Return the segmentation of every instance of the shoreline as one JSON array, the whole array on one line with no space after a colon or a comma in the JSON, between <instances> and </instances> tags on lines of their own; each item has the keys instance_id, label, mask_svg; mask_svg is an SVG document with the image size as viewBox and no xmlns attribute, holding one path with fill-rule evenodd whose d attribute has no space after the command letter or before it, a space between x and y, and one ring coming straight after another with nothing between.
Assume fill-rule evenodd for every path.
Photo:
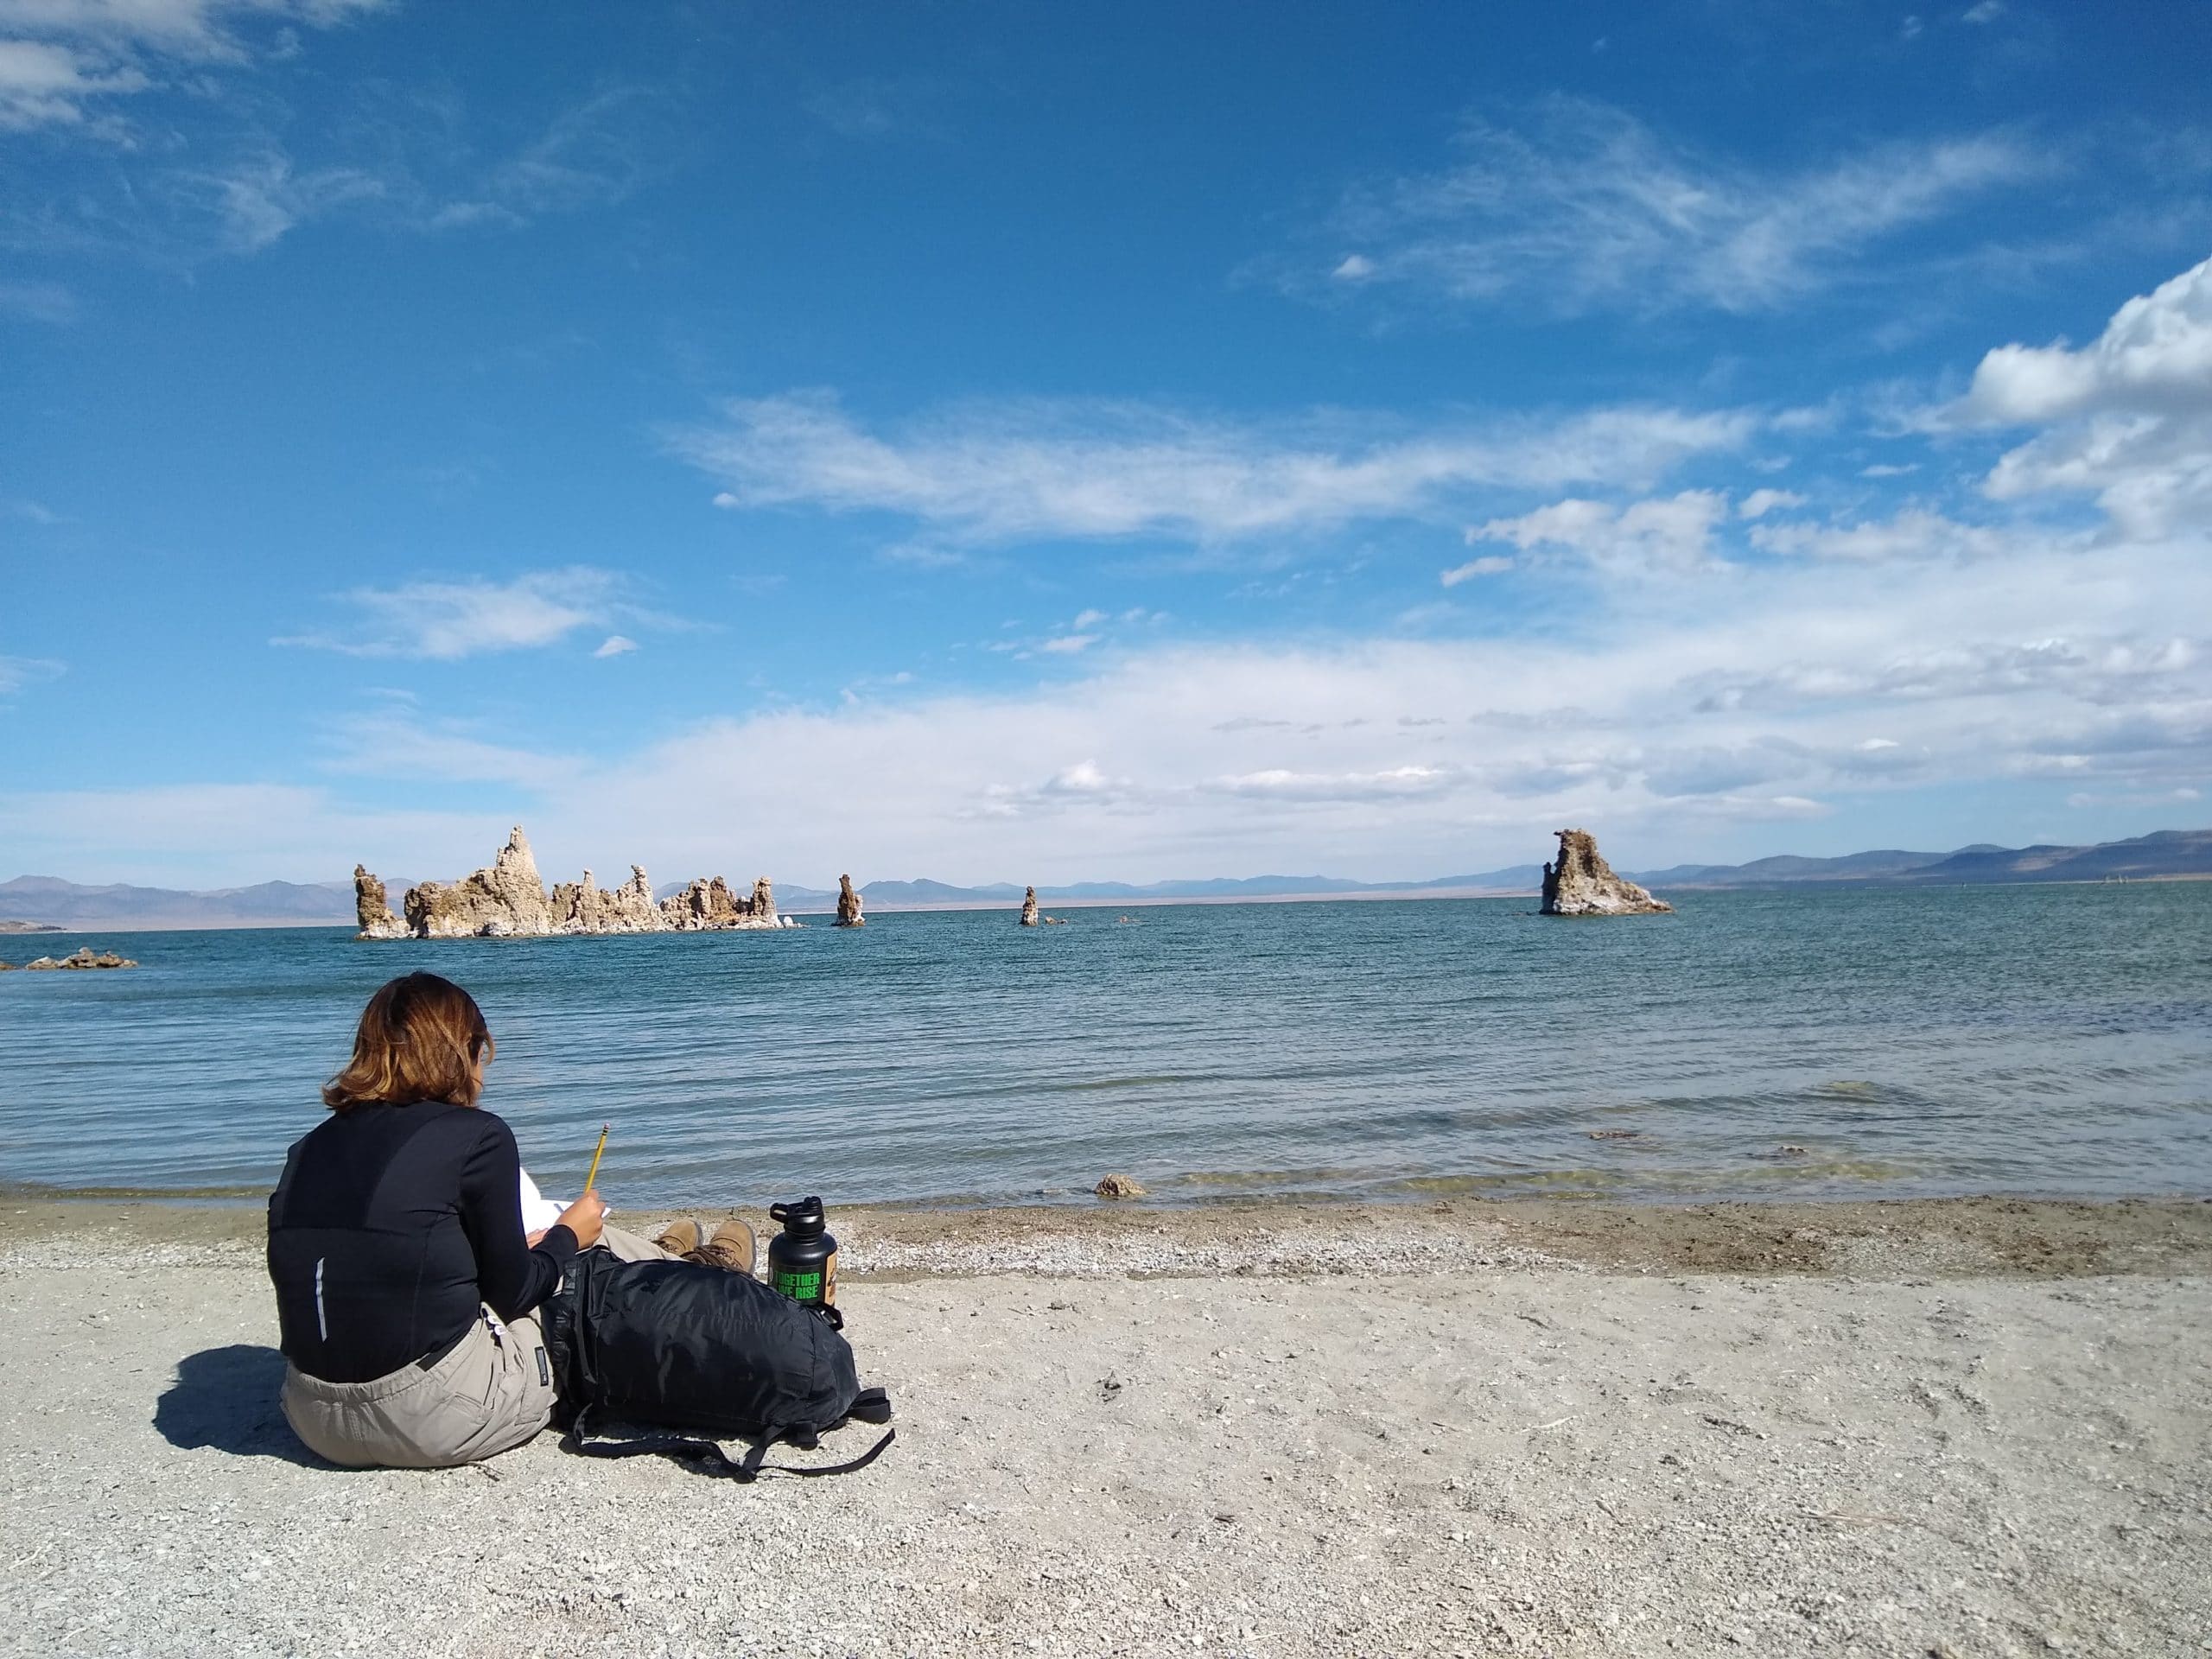
<instances>
[{"instance_id":1,"label":"shoreline","mask_svg":"<svg viewBox=\"0 0 2212 1659\"><path fill-rule=\"evenodd\" d=\"M1406 1203L1244 1199L1176 1206L1131 1203L970 1209L886 1205L837 1206L830 1214L844 1279L889 1283L969 1277L1103 1278L1395 1277L1491 1270L1781 1277L2047 1279L2085 1275L2212 1275L2212 1198L2063 1198L1986 1197L1643 1204L1592 1199L1447 1200ZM260 1200L39 1195L0 1192L0 1255L77 1244L86 1255L204 1245L227 1255L253 1253L264 1235ZM673 1212L646 1208L617 1214L617 1224L651 1233ZM739 1211L766 1239L767 1218Z\"/></svg>"}]
</instances>

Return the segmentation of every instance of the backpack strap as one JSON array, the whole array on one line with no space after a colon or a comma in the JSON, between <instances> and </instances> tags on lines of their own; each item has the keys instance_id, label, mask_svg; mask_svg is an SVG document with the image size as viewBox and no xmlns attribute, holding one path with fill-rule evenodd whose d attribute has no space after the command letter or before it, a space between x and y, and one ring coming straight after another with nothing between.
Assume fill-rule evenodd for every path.
<instances>
[{"instance_id":1,"label":"backpack strap","mask_svg":"<svg viewBox=\"0 0 2212 1659\"><path fill-rule=\"evenodd\" d=\"M828 1465L772 1465L764 1463L768 1452L779 1441L793 1438L794 1430L773 1427L749 1445L742 1459L732 1459L716 1441L665 1433L622 1441L590 1439L589 1407L579 1412L561 1441L562 1449L579 1455L610 1459L658 1454L696 1465L697 1473L751 1484L765 1472L783 1472L804 1478L816 1478L857 1471L874 1462L895 1440L896 1428L890 1428L868 1452L847 1462ZM889 1414L887 1397L881 1415L867 1421L887 1421ZM882 1389L867 1391L880 1396Z\"/></svg>"},{"instance_id":2,"label":"backpack strap","mask_svg":"<svg viewBox=\"0 0 2212 1659\"><path fill-rule=\"evenodd\" d=\"M861 1389L848 1414L849 1417L874 1424L888 1423L893 1414L892 1404L887 1390L879 1387Z\"/></svg>"}]
</instances>

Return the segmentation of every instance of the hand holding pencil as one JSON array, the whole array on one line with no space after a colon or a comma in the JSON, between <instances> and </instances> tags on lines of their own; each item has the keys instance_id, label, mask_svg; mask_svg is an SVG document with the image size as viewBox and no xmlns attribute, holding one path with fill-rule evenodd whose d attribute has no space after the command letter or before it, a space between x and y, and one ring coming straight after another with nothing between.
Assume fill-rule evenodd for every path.
<instances>
[{"instance_id":1,"label":"hand holding pencil","mask_svg":"<svg viewBox=\"0 0 2212 1659\"><path fill-rule=\"evenodd\" d=\"M601 1238L607 1206L594 1189L596 1172L606 1145L609 1126L604 1123L582 1194L563 1211L557 1224L568 1226L575 1236L580 1248L588 1248Z\"/></svg>"}]
</instances>

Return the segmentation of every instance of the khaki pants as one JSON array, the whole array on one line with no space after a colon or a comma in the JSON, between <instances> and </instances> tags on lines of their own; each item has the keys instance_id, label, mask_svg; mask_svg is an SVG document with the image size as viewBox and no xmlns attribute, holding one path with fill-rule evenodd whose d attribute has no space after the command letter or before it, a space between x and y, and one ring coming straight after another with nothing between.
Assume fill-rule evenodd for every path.
<instances>
[{"instance_id":1,"label":"khaki pants","mask_svg":"<svg viewBox=\"0 0 2212 1659\"><path fill-rule=\"evenodd\" d=\"M343 1465L416 1468L448 1467L486 1459L528 1441L550 1423L556 1399L552 1369L538 1321L532 1314L503 1322L487 1307L453 1350L427 1370L414 1363L380 1378L357 1383L329 1382L288 1367L280 1400L284 1414L300 1440L320 1456ZM621 1261L675 1259L671 1253L637 1235L607 1227L601 1243Z\"/></svg>"},{"instance_id":2,"label":"khaki pants","mask_svg":"<svg viewBox=\"0 0 2212 1659\"><path fill-rule=\"evenodd\" d=\"M487 1306L454 1349L427 1370L414 1363L368 1382L340 1383L314 1378L289 1365L280 1399L285 1417L305 1446L333 1462L346 1465L417 1468L446 1467L486 1459L531 1439L550 1422L556 1399L551 1367L537 1319L527 1315L503 1323Z\"/></svg>"}]
</instances>

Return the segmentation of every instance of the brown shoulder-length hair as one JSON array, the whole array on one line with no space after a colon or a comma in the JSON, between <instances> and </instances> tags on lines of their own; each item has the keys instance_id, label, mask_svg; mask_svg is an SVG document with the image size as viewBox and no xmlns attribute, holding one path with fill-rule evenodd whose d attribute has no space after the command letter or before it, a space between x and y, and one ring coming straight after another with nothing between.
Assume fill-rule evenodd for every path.
<instances>
[{"instance_id":1,"label":"brown shoulder-length hair","mask_svg":"<svg viewBox=\"0 0 2212 1659\"><path fill-rule=\"evenodd\" d=\"M475 1061L492 1058L495 1047L480 1007L467 991L439 976L420 971L389 981L372 996L360 1019L350 1061L321 1091L325 1103L340 1113L357 1104L373 1102L405 1104L433 1101L459 1106L475 1106L482 1088Z\"/></svg>"}]
</instances>

